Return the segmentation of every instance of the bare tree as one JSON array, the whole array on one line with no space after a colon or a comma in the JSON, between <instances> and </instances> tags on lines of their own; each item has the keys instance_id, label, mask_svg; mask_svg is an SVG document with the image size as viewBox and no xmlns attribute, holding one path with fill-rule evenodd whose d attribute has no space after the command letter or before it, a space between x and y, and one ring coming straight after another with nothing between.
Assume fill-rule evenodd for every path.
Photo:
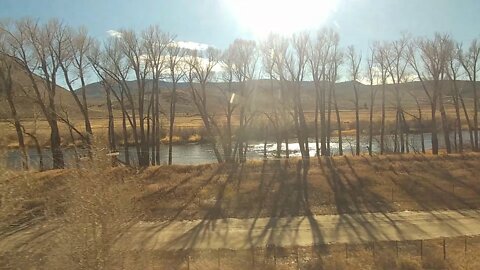
<instances>
[{"instance_id":1,"label":"bare tree","mask_svg":"<svg viewBox=\"0 0 480 270\"><path fill-rule=\"evenodd\" d=\"M382 95L381 116L381 120L380 143L380 154L384 154L385 150L385 105L386 97L385 93L388 76L388 70L389 62L388 56L389 52L389 48L388 44L382 44L378 43L374 46L376 46L376 53L375 60L377 64L380 74L380 78L382 86Z\"/></svg>"},{"instance_id":2,"label":"bare tree","mask_svg":"<svg viewBox=\"0 0 480 270\"><path fill-rule=\"evenodd\" d=\"M57 88L57 78L60 65L58 64L63 61L66 54L66 45L67 41L66 28L62 23L57 20L51 20L42 25L35 21L30 19L23 19L15 22L11 29L4 29L8 36L9 44L11 47L12 56L27 74L30 80L31 87L33 91L24 91L38 104L50 127L50 143L53 161L53 168L64 168L64 162L63 153L61 147L61 140L58 127L56 103L55 99ZM37 76L41 77L40 81Z\"/></svg>"},{"instance_id":3,"label":"bare tree","mask_svg":"<svg viewBox=\"0 0 480 270\"><path fill-rule=\"evenodd\" d=\"M282 107L281 93L278 86L276 89L274 86L278 80L275 73L275 46L274 42L276 37L274 35L270 35L267 39L262 42L260 49L262 60L264 73L266 73L268 77L269 81L269 87L270 97L272 101L272 112L265 112L266 116L269 120L274 130L276 142L276 157L280 159L282 147L282 125L281 116L283 112ZM227 67L230 65L226 64L225 66Z\"/></svg>"},{"instance_id":4,"label":"bare tree","mask_svg":"<svg viewBox=\"0 0 480 270\"><path fill-rule=\"evenodd\" d=\"M408 41L409 41L408 37L404 35L401 39L394 41L389 45L390 49L386 56L388 57L387 64L387 70L394 86L395 93L396 121L394 139L394 152L400 152L404 153L408 145L404 137L404 136L408 129L406 121L403 121L404 117L404 111L402 105L402 94L400 91L400 84L405 83L406 81L406 69L408 65L408 59L409 55L407 52Z\"/></svg>"},{"instance_id":5,"label":"bare tree","mask_svg":"<svg viewBox=\"0 0 480 270\"><path fill-rule=\"evenodd\" d=\"M12 79L12 75L14 60L8 55L13 55L7 51L8 47L5 40L5 34L2 30L4 28L0 26L0 89L4 91L2 93L0 90L0 96L4 94L8 103L10 110L11 117L16 131L19 148L23 156L22 163L22 167L27 171L29 167L27 149L25 145L22 127L20 120L15 104L14 95L15 97L14 88L14 84Z\"/></svg>"},{"instance_id":6,"label":"bare tree","mask_svg":"<svg viewBox=\"0 0 480 270\"><path fill-rule=\"evenodd\" d=\"M251 102L253 97L253 87L251 83L255 75L258 56L256 44L254 41L238 39L232 43L228 49L233 57L233 70L234 80L238 82L239 86L239 90L237 94L239 100L240 98L239 109L239 127L237 131L237 137L236 145L234 152L238 150L238 157L240 162L246 162L247 138L247 128L252 118Z\"/></svg>"},{"instance_id":7,"label":"bare tree","mask_svg":"<svg viewBox=\"0 0 480 270\"><path fill-rule=\"evenodd\" d=\"M370 49L370 55L368 59L367 60L367 75L370 85L370 99L369 122L369 138L368 151L370 156L372 156L373 136L373 118L375 98L377 93L377 88L373 86L375 81L375 77L379 76L377 75L375 69L375 61L376 49L373 45Z\"/></svg>"},{"instance_id":8,"label":"bare tree","mask_svg":"<svg viewBox=\"0 0 480 270\"><path fill-rule=\"evenodd\" d=\"M107 55L113 56L115 52L119 52L114 47L115 41L111 38L105 47L106 47L105 52L101 51L97 42L93 44L92 49L88 56L88 59L98 77L105 92L106 101L108 116L108 141L109 151L115 154L117 150L116 146L115 125L112 101L113 100L112 95L115 96L115 91L113 90L119 77L115 71L115 61L109 62L111 58ZM120 105L122 109L124 146L126 163L129 164L128 139L126 131L126 127L125 118L127 113L123 96L123 91L121 91ZM116 159L112 157L112 164L116 164ZM110 74L106 70L114 70ZM118 55L115 57L112 59L118 59Z\"/></svg>"},{"instance_id":9,"label":"bare tree","mask_svg":"<svg viewBox=\"0 0 480 270\"><path fill-rule=\"evenodd\" d=\"M121 30L121 37L119 40L120 48L122 54L125 58L125 63L123 64L130 66L136 83L137 108L135 109L134 95L132 90L128 83L127 84L128 72L122 78L122 86L126 91L127 97L130 101L130 105L132 106L132 115L131 115L134 125L134 137L138 137L135 140L137 147L138 162L140 167L148 166L150 164L148 142L146 134L145 100L146 88L146 79L149 71L148 66L144 60L145 49L140 39L134 31L130 30ZM138 116L138 125L136 125L136 119Z\"/></svg>"},{"instance_id":10,"label":"bare tree","mask_svg":"<svg viewBox=\"0 0 480 270\"><path fill-rule=\"evenodd\" d=\"M349 60L350 64L350 74L352 81L354 89L354 96L356 127L356 149L355 154L360 156L360 134L361 130L360 129L359 106L359 95L358 90L356 84L359 78L359 71L361 63L362 58L361 54L357 54L353 46L349 46L347 50L347 56Z\"/></svg>"},{"instance_id":11,"label":"bare tree","mask_svg":"<svg viewBox=\"0 0 480 270\"><path fill-rule=\"evenodd\" d=\"M425 146L424 134L423 130L422 113L422 106L419 101L419 99L416 95L411 92L409 92L409 93L415 101L417 106L418 114L418 116L412 115L418 122L418 125L421 131L420 133L421 139L421 143L422 153L424 154L426 153Z\"/></svg>"},{"instance_id":12,"label":"bare tree","mask_svg":"<svg viewBox=\"0 0 480 270\"><path fill-rule=\"evenodd\" d=\"M308 45L309 37L307 33L301 33L293 36L290 41L290 49L286 51L285 72L285 81L292 89L294 121L297 137L302 158L306 161L308 161L310 156L309 152L308 135L308 128L306 122L301 96L301 87L306 74L306 66L308 59Z\"/></svg>"},{"instance_id":13,"label":"bare tree","mask_svg":"<svg viewBox=\"0 0 480 270\"><path fill-rule=\"evenodd\" d=\"M422 85L422 87L429 100L431 109L432 127L432 153L436 155L439 149L437 130L437 126L436 113L439 106L440 108L443 129L447 151L449 153L451 152L449 136L448 123L443 105L441 83L445 76L448 63L448 55L451 50L451 43L449 38L445 35L436 34L434 39L421 39L414 43L410 43L409 48L409 61L410 65L415 72ZM433 87L428 87L426 82L430 78L433 82ZM420 57L421 61L416 60ZM419 62L421 62L423 69L422 68Z\"/></svg>"},{"instance_id":14,"label":"bare tree","mask_svg":"<svg viewBox=\"0 0 480 270\"><path fill-rule=\"evenodd\" d=\"M310 70L315 87L315 131L316 153L317 156L321 155L323 156L327 154L326 137L326 94L327 84L325 83L327 75L326 73L329 59L333 45L334 38L336 34L333 30L327 29L323 29L317 33L316 39L312 41L310 48L309 61ZM318 132L319 128L318 121L320 120L320 141ZM319 115L320 119L317 119Z\"/></svg>"},{"instance_id":15,"label":"bare tree","mask_svg":"<svg viewBox=\"0 0 480 270\"><path fill-rule=\"evenodd\" d=\"M66 53L64 59L59 64L64 76L64 80L78 107L84 119L84 123L86 134L85 138L90 158L91 158L91 142L93 134L89 116L86 94L86 75L88 71L90 63L87 59L87 55L93 41L85 28L80 28L77 30L66 29ZM74 88L74 83L80 79L80 88L81 100L77 90Z\"/></svg>"},{"instance_id":16,"label":"bare tree","mask_svg":"<svg viewBox=\"0 0 480 270\"><path fill-rule=\"evenodd\" d=\"M474 139L473 148L475 152L479 150L478 125L478 96L476 84L479 68L478 64L480 56L480 45L477 39L476 39L471 42L468 52L463 52L460 47L459 58L460 62L469 79L472 84L473 90L473 105L474 109L473 114L473 123Z\"/></svg>"},{"instance_id":17,"label":"bare tree","mask_svg":"<svg viewBox=\"0 0 480 270\"><path fill-rule=\"evenodd\" d=\"M289 130L291 122L290 121L293 117L291 111L292 103L292 99L288 92L289 88L287 84L287 73L286 69L287 53L289 46L289 41L287 38L276 35L270 35L268 40L271 59L272 78L275 78L279 86L279 97L276 99L278 106L277 105L280 128L285 145L285 157L289 159L289 138L290 134Z\"/></svg>"},{"instance_id":18,"label":"bare tree","mask_svg":"<svg viewBox=\"0 0 480 270\"><path fill-rule=\"evenodd\" d=\"M159 83L163 76L167 67L167 58L165 54L167 47L173 44L173 36L162 32L159 27L155 25L148 28L143 32L143 45L145 49L146 59L145 59L149 68L152 82L151 96L150 98L152 113L151 115L152 119L152 126L151 139L150 141L152 149L152 155L151 159L154 166L160 164L160 87Z\"/></svg>"},{"instance_id":19,"label":"bare tree","mask_svg":"<svg viewBox=\"0 0 480 270\"><path fill-rule=\"evenodd\" d=\"M208 109L207 102L207 85L213 80L215 67L219 61L220 55L219 51L213 48L208 48L206 51L200 51L196 50L191 52L187 60L188 69L187 74L187 80L188 80L193 100L198 110L203 122L208 135L212 141L214 154L219 163L224 163L224 158L221 154L218 148L218 132L219 128L213 116Z\"/></svg>"},{"instance_id":20,"label":"bare tree","mask_svg":"<svg viewBox=\"0 0 480 270\"><path fill-rule=\"evenodd\" d=\"M447 70L447 75L451 83L453 103L454 103L456 119L455 124L456 132L458 135L458 152L463 152L463 139L461 118L460 109L460 98L461 94L457 82L459 71L461 65L457 58L459 50L457 45L456 48L453 48L449 56L449 62ZM472 141L471 142L473 147L473 136L472 132L470 132ZM457 146L456 139L455 140L455 146ZM469 124L469 126L469 132L471 129Z\"/></svg>"},{"instance_id":21,"label":"bare tree","mask_svg":"<svg viewBox=\"0 0 480 270\"><path fill-rule=\"evenodd\" d=\"M178 44L172 43L167 46L167 62L169 73L170 79L172 84L172 88L170 100L170 118L169 125L168 158L168 164L171 165L172 163L172 154L174 122L175 120L177 93L177 86L178 82L184 78L185 73L185 69L182 62L185 52Z\"/></svg>"}]
</instances>

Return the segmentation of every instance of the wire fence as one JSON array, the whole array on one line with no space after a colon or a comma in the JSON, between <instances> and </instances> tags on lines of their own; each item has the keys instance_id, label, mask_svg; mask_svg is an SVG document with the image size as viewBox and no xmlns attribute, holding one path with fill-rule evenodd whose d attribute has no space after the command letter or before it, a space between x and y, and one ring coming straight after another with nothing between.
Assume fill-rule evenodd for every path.
<instances>
[{"instance_id":1,"label":"wire fence","mask_svg":"<svg viewBox=\"0 0 480 270\"><path fill-rule=\"evenodd\" d=\"M241 250L221 249L202 250L188 249L168 251L156 251L150 254L146 252L141 254L147 262L142 267L152 269L267 269L369 269L397 269L394 265L407 262L413 265L422 266L428 269L451 269L452 265L456 269L478 269L479 263L477 259L480 251L480 242L479 237L466 236L446 239L444 238L425 240L388 241L378 242L368 242L353 244L342 243L338 244L322 244L306 247L295 246L289 247L283 247L272 245ZM404 269L421 269L419 268L400 268Z\"/></svg>"}]
</instances>

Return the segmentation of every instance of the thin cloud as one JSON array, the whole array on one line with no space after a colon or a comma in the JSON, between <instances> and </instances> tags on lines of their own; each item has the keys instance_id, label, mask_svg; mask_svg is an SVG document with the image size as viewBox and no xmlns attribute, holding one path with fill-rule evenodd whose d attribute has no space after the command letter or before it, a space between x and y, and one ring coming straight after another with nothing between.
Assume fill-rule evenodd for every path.
<instances>
[{"instance_id":1,"label":"thin cloud","mask_svg":"<svg viewBox=\"0 0 480 270\"><path fill-rule=\"evenodd\" d=\"M177 41L176 44L180 47L185 49L194 50L198 50L200 51L207 50L210 46L206 44L189 41Z\"/></svg>"},{"instance_id":2,"label":"thin cloud","mask_svg":"<svg viewBox=\"0 0 480 270\"><path fill-rule=\"evenodd\" d=\"M109 30L107 31L106 31L109 36L117 38L121 38L122 37L122 33L118 31L114 30Z\"/></svg>"}]
</instances>

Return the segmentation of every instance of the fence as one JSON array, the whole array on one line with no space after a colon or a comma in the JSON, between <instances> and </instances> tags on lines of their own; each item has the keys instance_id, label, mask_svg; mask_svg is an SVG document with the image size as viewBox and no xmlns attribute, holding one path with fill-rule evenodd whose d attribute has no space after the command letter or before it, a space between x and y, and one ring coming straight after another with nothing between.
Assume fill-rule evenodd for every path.
<instances>
[{"instance_id":1,"label":"fence","mask_svg":"<svg viewBox=\"0 0 480 270\"><path fill-rule=\"evenodd\" d=\"M271 246L246 250L228 250L224 249L210 250L187 250L141 253L138 258L130 258L131 261L137 261L142 256L144 263L143 268L148 269L272 269L280 268L287 269L394 269L401 265L410 265L410 269L418 269L422 267L434 269L450 268L457 269L479 269L478 255L480 254L480 237L459 237L458 238L425 240L378 242L355 244L343 244L321 245L310 247L292 247L286 248Z\"/></svg>"}]
</instances>

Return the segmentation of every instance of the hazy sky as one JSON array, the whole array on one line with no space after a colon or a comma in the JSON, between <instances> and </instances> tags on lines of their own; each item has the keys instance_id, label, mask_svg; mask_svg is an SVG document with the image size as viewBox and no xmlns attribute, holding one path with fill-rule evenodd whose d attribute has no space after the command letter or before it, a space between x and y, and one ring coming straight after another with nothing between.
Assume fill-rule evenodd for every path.
<instances>
[{"instance_id":1,"label":"hazy sky","mask_svg":"<svg viewBox=\"0 0 480 270\"><path fill-rule=\"evenodd\" d=\"M224 48L236 38L261 38L271 29L286 33L307 28L312 29L325 25L337 29L341 37L341 44L345 46L352 44L364 49L374 40L389 40L399 37L401 32L409 32L416 36L432 35L436 31L449 33L457 40L466 43L472 39L480 36L480 1L476 0L338 0L172 0L148 0L144 1L124 0L0 0L0 18L18 18L29 16L44 20L52 17L56 17L73 26L85 25L94 36L100 38L107 37L107 31L123 28L142 29L151 24L159 24L164 31L178 35L177 39L183 41L191 41L209 44L219 48Z\"/></svg>"}]
</instances>

